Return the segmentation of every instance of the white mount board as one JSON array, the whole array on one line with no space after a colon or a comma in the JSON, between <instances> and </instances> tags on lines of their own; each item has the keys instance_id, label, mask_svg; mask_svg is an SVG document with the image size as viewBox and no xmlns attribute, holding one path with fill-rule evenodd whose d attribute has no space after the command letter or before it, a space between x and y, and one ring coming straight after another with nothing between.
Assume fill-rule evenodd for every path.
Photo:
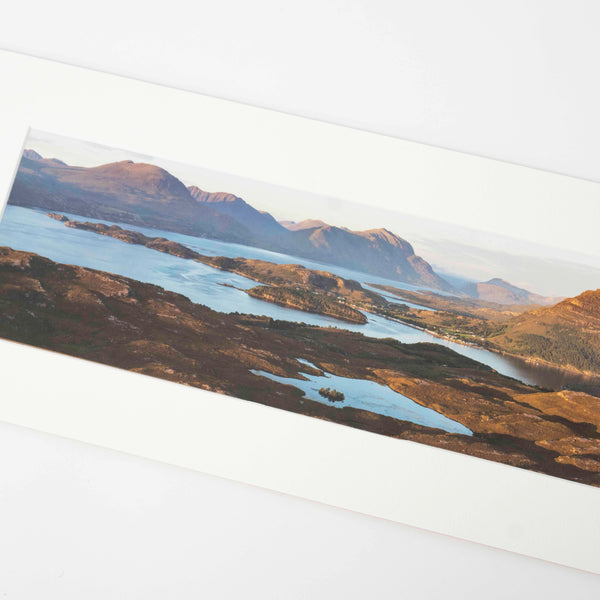
<instances>
[{"instance_id":1,"label":"white mount board","mask_svg":"<svg viewBox=\"0 0 600 600\"><path fill-rule=\"evenodd\" d=\"M600 573L600 518L597 513L600 490L474 458L367 433L8 342L1 342L2 377L1 420L187 467ZM550 243L557 238L577 252L596 253L600 188L598 184L325 124L2 51L0 55L0 140L0 188L6 198L28 127L35 128L240 175L314 193L392 208L398 206L397 184L402 174L404 192L411 185L420 202L411 204L411 212L489 231ZM569 211L564 211L564 197L569 197ZM510 217L518 210L519 222Z\"/></svg>"}]
</instances>

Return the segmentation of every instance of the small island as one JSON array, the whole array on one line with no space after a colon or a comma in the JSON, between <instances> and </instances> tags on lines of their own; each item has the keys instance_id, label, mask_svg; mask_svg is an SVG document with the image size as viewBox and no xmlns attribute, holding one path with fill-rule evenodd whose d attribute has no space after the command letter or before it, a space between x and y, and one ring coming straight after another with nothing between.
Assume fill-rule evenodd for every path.
<instances>
[{"instance_id":1,"label":"small island","mask_svg":"<svg viewBox=\"0 0 600 600\"><path fill-rule=\"evenodd\" d=\"M319 390L319 394L331 402L343 402L345 398L344 394L334 389L321 387Z\"/></svg>"}]
</instances>

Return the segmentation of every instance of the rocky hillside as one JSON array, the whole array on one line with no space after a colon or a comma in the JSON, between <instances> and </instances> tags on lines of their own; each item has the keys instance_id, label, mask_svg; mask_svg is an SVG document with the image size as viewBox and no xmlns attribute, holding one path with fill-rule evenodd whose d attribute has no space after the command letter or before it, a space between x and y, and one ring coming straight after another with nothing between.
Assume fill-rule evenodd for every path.
<instances>
[{"instance_id":1,"label":"rocky hillside","mask_svg":"<svg viewBox=\"0 0 600 600\"><path fill-rule=\"evenodd\" d=\"M536 309L518 316L507 323L500 334L490 338L491 342L506 350L523 356L534 357L559 365L600 374L600 290L587 291L576 297L564 300L553 306Z\"/></svg>"},{"instance_id":2,"label":"rocky hillside","mask_svg":"<svg viewBox=\"0 0 600 600\"><path fill-rule=\"evenodd\" d=\"M252 233L237 221L216 211L209 206L195 202L184 184L165 170L153 165L123 161L90 168L69 166L55 159L41 159L37 153L25 151L19 167L9 199L10 204L78 214L89 217L159 228L200 236L213 236L229 241L246 242L254 240Z\"/></svg>"},{"instance_id":3,"label":"rocky hillside","mask_svg":"<svg viewBox=\"0 0 600 600\"><path fill-rule=\"evenodd\" d=\"M430 265L415 253L410 243L386 229L376 229L364 231L352 231L342 228L326 225L312 228L303 228L292 232L294 245L299 248L302 255L327 263L334 264L384 277L443 290L452 290L452 286L435 273Z\"/></svg>"}]
</instances>

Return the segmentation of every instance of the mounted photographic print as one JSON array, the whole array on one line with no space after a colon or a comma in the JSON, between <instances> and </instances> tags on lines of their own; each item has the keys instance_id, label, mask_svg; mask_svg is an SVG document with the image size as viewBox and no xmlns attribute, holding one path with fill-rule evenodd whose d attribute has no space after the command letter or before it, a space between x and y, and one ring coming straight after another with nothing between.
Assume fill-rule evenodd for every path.
<instances>
[{"instance_id":1,"label":"mounted photographic print","mask_svg":"<svg viewBox=\"0 0 600 600\"><path fill-rule=\"evenodd\" d=\"M266 110L0 50L0 192L0 421L49 433L385 519L600 573L600 292L600 184Z\"/></svg>"},{"instance_id":2,"label":"mounted photographic print","mask_svg":"<svg viewBox=\"0 0 600 600\"><path fill-rule=\"evenodd\" d=\"M511 255L494 250L494 237L464 243L464 232L452 226L341 202L333 210L316 201L258 183L42 132L29 132L0 227L0 335L6 339L392 437L414 441L592 485L600 485L600 281L600 267L581 261L574 272L573 257L549 248L546 256L528 257L527 244L514 241ZM382 226L361 229L364 222Z\"/></svg>"}]
</instances>

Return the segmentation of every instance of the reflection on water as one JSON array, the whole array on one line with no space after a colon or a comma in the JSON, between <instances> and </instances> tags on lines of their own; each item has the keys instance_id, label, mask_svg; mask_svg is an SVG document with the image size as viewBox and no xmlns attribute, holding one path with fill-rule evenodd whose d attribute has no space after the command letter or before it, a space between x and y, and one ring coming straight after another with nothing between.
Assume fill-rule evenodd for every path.
<instances>
[{"instance_id":1,"label":"reflection on water","mask_svg":"<svg viewBox=\"0 0 600 600\"><path fill-rule=\"evenodd\" d=\"M516 378L526 383L556 389L586 380L583 376L528 363L520 359L496 354L481 348L472 347L441 339L421 330L375 315L367 314L368 323L362 325L345 323L333 318L286 308L251 297L242 291L259 284L242 276L213 268L191 260L184 259L94 233L67 227L62 223L47 217L43 211L7 205L0 227L0 244L20 250L31 251L56 261L116 273L144 282L154 284L186 296L194 302L203 304L217 311L246 313L269 316L275 319L302 322L312 325L342 328L378 338L390 337L404 343L426 342L440 344L491 367L500 373ZM343 268L318 263L261 249L135 226L135 229L150 236L161 236L181 243L205 255L254 258L279 263L300 263L307 267L325 269L344 277L410 289L418 289L414 286L380 278ZM70 214L72 219L111 223Z\"/></svg>"},{"instance_id":2,"label":"reflection on water","mask_svg":"<svg viewBox=\"0 0 600 600\"><path fill-rule=\"evenodd\" d=\"M303 391L305 396L312 400L339 408L347 406L364 410L429 427L441 429L450 433L458 433L471 436L473 432L461 424L433 410L420 405L409 398L385 386L372 381L341 377L325 372L322 376L305 373L301 373L308 380L282 377L267 372L252 370L254 374L260 375L281 383L291 385ZM332 403L320 395L318 390L323 387L332 388L343 393L345 397L343 401ZM306 361L300 361L319 369Z\"/></svg>"}]
</instances>

